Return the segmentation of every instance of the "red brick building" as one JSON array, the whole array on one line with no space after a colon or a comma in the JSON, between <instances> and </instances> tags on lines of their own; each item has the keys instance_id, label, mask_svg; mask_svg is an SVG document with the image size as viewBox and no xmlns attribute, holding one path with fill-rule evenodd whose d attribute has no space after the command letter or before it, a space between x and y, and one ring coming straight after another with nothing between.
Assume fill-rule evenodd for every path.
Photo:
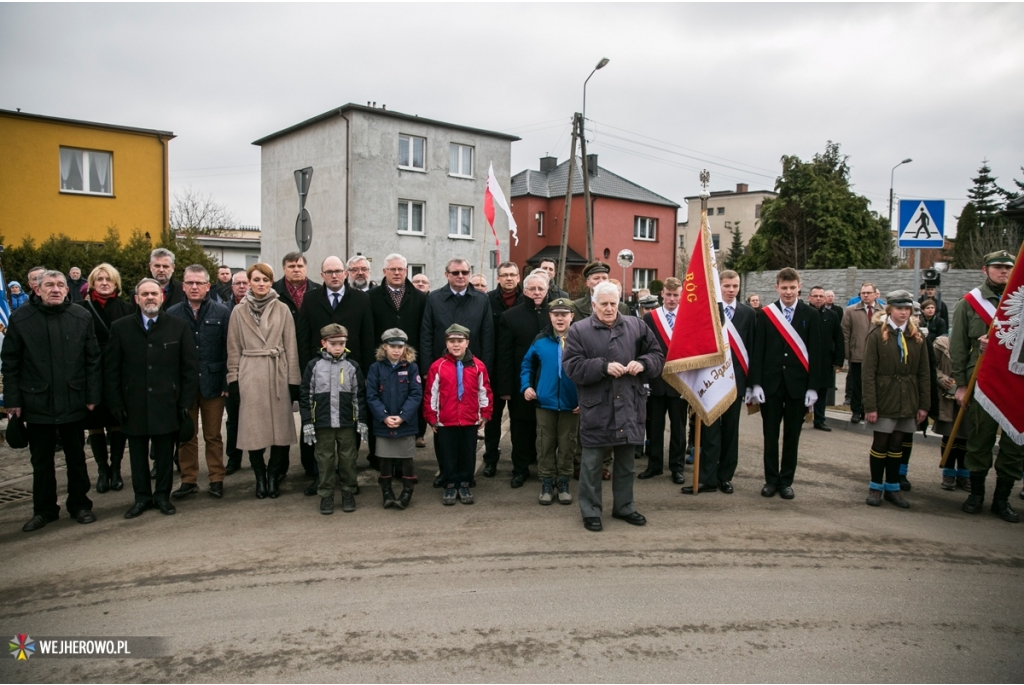
<instances>
[{"instance_id":1,"label":"red brick building","mask_svg":"<svg viewBox=\"0 0 1024 685\"><path fill-rule=\"evenodd\" d=\"M627 294L648 285L654 279L662 280L675 274L676 252L674 245L678 205L597 165L597 155L588 155L594 227L594 257L610 264L612 277L622 281ZM554 156L540 159L540 171L526 170L511 177L511 209L518 226L519 244L511 247L511 259L525 269L536 267L542 258L558 258L568 178L569 160L559 164ZM577 158L573 185L567 256L567 285L570 273L579 274L586 262L586 223L581 165ZM615 261L618 251L629 248L635 254L635 261L625 274Z\"/></svg>"}]
</instances>

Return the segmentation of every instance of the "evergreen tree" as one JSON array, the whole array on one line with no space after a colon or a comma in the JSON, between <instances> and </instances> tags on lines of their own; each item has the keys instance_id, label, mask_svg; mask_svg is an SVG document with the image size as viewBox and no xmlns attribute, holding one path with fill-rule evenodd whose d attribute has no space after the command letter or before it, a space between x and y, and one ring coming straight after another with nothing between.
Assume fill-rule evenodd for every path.
<instances>
[{"instance_id":1,"label":"evergreen tree","mask_svg":"<svg viewBox=\"0 0 1024 685\"><path fill-rule=\"evenodd\" d=\"M957 234L952 249L952 268L959 269L975 268L974 245L979 237L979 227L977 209L971 201L964 206L962 213L957 219Z\"/></svg>"},{"instance_id":2,"label":"evergreen tree","mask_svg":"<svg viewBox=\"0 0 1024 685\"><path fill-rule=\"evenodd\" d=\"M724 264L727 269L736 269L738 263L744 252L744 247L742 238L742 234L739 227L740 221L736 221L729 230L732 235L732 240L729 251L725 257Z\"/></svg>"},{"instance_id":3,"label":"evergreen tree","mask_svg":"<svg viewBox=\"0 0 1024 685\"><path fill-rule=\"evenodd\" d=\"M998 212L1005 206L1005 192L996 183L996 178L991 175L991 168L987 165L987 160L983 160L982 166L978 169L978 175L971 179L974 185L967 192L970 202L974 204L979 228L983 234Z\"/></svg>"}]
</instances>

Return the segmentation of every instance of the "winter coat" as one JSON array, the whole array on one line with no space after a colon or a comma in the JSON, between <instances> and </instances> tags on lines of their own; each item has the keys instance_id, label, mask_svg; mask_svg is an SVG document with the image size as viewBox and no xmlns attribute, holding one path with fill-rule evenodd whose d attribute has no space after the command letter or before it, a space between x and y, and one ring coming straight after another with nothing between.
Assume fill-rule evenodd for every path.
<instances>
[{"instance_id":1,"label":"winter coat","mask_svg":"<svg viewBox=\"0 0 1024 685\"><path fill-rule=\"evenodd\" d=\"M841 321L841 327L843 334L845 350L845 358L854 363L862 363L865 352L866 337L874 326L865 312L865 304L861 301L854 305L847 307ZM873 313L876 314L880 311L884 311L884 306L876 301L873 306Z\"/></svg>"},{"instance_id":2,"label":"winter coat","mask_svg":"<svg viewBox=\"0 0 1024 685\"><path fill-rule=\"evenodd\" d=\"M620 313L611 328L594 316L571 325L563 354L563 369L577 387L580 410L580 435L582 447L600 447L644 443L647 394L645 383L661 374L665 359L663 350L649 327L640 319ZM644 365L644 371L635 376L627 374L616 379L606 373L610 361L626 365L635 360Z\"/></svg>"},{"instance_id":3,"label":"winter coat","mask_svg":"<svg viewBox=\"0 0 1024 685\"><path fill-rule=\"evenodd\" d=\"M300 417L303 425L312 424L321 428L355 428L360 423L367 423L367 409L365 399L365 384L363 375L358 365L347 358L346 353L336 358L323 349L319 358L310 361L304 372L300 389L299 404Z\"/></svg>"},{"instance_id":4,"label":"winter coat","mask_svg":"<svg viewBox=\"0 0 1024 685\"><path fill-rule=\"evenodd\" d=\"M4 400L7 407L21 408L24 422L50 425L67 423L86 419L88 404L98 405L102 398L102 378L101 355L94 330L94 324L89 314L65 301L59 305L50 307L34 302L24 305L11 315L0 353L0 364L3 370Z\"/></svg>"},{"instance_id":5,"label":"winter coat","mask_svg":"<svg viewBox=\"0 0 1024 685\"><path fill-rule=\"evenodd\" d=\"M296 330L298 330L298 316L299 308L291 297L285 284L285 280L283 277L273 283L272 287L278 294L280 301L287 305L293 316L296 326ZM307 278L306 281L306 290L303 296L303 301L322 286ZM224 300L228 303L233 302L233 296L229 287L227 292L224 296Z\"/></svg>"},{"instance_id":6,"label":"winter coat","mask_svg":"<svg viewBox=\"0 0 1024 685\"><path fill-rule=\"evenodd\" d=\"M427 299L427 295L416 289L409 280L406 280L403 295L398 309L396 309L388 286L384 283L368 292L369 303L373 324L373 340L375 346L380 344L382 335L387 329L400 328L408 337L408 345L418 352L420 351L420 339L422 322Z\"/></svg>"},{"instance_id":7,"label":"winter coat","mask_svg":"<svg viewBox=\"0 0 1024 685\"><path fill-rule=\"evenodd\" d=\"M114 321L136 313L134 306L125 301L115 297L107 301L106 305L94 302L88 296L74 305L84 308L92 316L97 340L103 358L109 339L111 326ZM101 402L88 416L85 424L87 429L98 429L118 425L118 419L110 412L105 397Z\"/></svg>"},{"instance_id":8,"label":"winter coat","mask_svg":"<svg viewBox=\"0 0 1024 685\"><path fill-rule=\"evenodd\" d=\"M948 332L948 326L946 320L936 313L930 320L921 315L920 322L921 327L927 329L929 339L934 343L937 337L942 336L946 336Z\"/></svg>"},{"instance_id":9,"label":"winter coat","mask_svg":"<svg viewBox=\"0 0 1024 685\"><path fill-rule=\"evenodd\" d=\"M28 301L29 299L28 295L23 291L17 295L12 294L10 295L11 309L12 313Z\"/></svg>"},{"instance_id":10,"label":"winter coat","mask_svg":"<svg viewBox=\"0 0 1024 685\"><path fill-rule=\"evenodd\" d=\"M383 438L398 438L417 435L419 426L419 409L423 399L424 389L416 362L404 359L394 366L387 359L376 361L368 370L366 386L366 399L372 422L371 429L375 436ZM390 416L400 416L404 421L398 428L389 428L384 423L384 419Z\"/></svg>"},{"instance_id":11,"label":"winter coat","mask_svg":"<svg viewBox=\"0 0 1024 685\"><path fill-rule=\"evenodd\" d=\"M193 309L187 300L172 306L167 311L168 315L180 318L188 323L198 352L199 366L199 392L203 398L212 399L220 396L229 389L226 380L227 366L227 338L229 322L231 312L226 306L215 302L208 298L202 302L197 313L193 313Z\"/></svg>"},{"instance_id":12,"label":"winter coat","mask_svg":"<svg viewBox=\"0 0 1024 685\"><path fill-rule=\"evenodd\" d=\"M494 388L496 396L509 396L509 413L515 419L535 421L536 411L536 401L526 401L520 390L520 379L522 362L528 350L542 330L550 326L550 319L546 301L538 308L530 298L523 296L517 305L509 309L500 317L497 332L497 355L495 359Z\"/></svg>"},{"instance_id":13,"label":"winter coat","mask_svg":"<svg viewBox=\"0 0 1024 685\"><path fill-rule=\"evenodd\" d=\"M516 290L516 296L513 305L509 307L505 305L505 301L502 297L502 290L498 287L486 293L490 305L493 323L494 337L494 359L497 360L499 340L498 342L500 321L503 314L516 306L522 301L523 291L521 285L517 285ZM493 381L497 385L497 370L491 366Z\"/></svg>"},{"instance_id":14,"label":"winter coat","mask_svg":"<svg viewBox=\"0 0 1024 685\"><path fill-rule=\"evenodd\" d=\"M493 396L486 367L468 351L463 358L463 395L461 401L458 397L457 360L450 354L446 354L431 365L424 391L423 412L428 424L434 426L471 426L490 419L493 411Z\"/></svg>"},{"instance_id":15,"label":"winter coat","mask_svg":"<svg viewBox=\"0 0 1024 685\"><path fill-rule=\"evenodd\" d=\"M483 362L487 369L492 369L495 350L493 317L488 296L469 286L463 296L456 296L446 284L428 295L421 328L419 358L428 369L434 362L447 354L445 332L452 324L457 323L471 330L469 349L475 359Z\"/></svg>"},{"instance_id":16,"label":"winter coat","mask_svg":"<svg viewBox=\"0 0 1024 685\"><path fill-rule=\"evenodd\" d=\"M936 373L938 389L938 409L937 418L941 421L951 422L955 420L957 409L957 404L954 397L956 389L956 382L952 374L952 364L949 353L949 336L939 336L934 343L934 349L936 360Z\"/></svg>"},{"instance_id":17,"label":"winter coat","mask_svg":"<svg viewBox=\"0 0 1024 685\"><path fill-rule=\"evenodd\" d=\"M298 352L300 368L305 368L309 361L318 357L321 346L321 329L332 322L347 328L348 338L346 345L348 358L360 365L360 368L368 368L373 361L376 344L373 338L373 323L367 293L346 286L336 309L331 307L328 288L321 287L304 296L302 306L299 310L297 322Z\"/></svg>"},{"instance_id":18,"label":"winter coat","mask_svg":"<svg viewBox=\"0 0 1024 685\"><path fill-rule=\"evenodd\" d=\"M576 387L559 362L559 349L561 344L553 329L549 327L536 338L526 353L520 365L520 394L525 392L528 388L533 388L537 395L536 402L541 408L554 411L574 411L579 405Z\"/></svg>"},{"instance_id":19,"label":"winter coat","mask_svg":"<svg viewBox=\"0 0 1024 685\"><path fill-rule=\"evenodd\" d=\"M278 301L267 304L258 327L245 300L232 310L228 328L227 357L227 383L238 382L240 399L237 448L243 450L258 450L272 445L285 446L294 443L296 438L291 406L290 385L298 386L301 380L293 319L287 306Z\"/></svg>"},{"instance_id":20,"label":"winter coat","mask_svg":"<svg viewBox=\"0 0 1024 685\"><path fill-rule=\"evenodd\" d=\"M164 294L164 300L161 309L165 311L174 305L185 300L182 282L174 280L173 275L166 287L162 289Z\"/></svg>"},{"instance_id":21,"label":"winter coat","mask_svg":"<svg viewBox=\"0 0 1024 685\"><path fill-rule=\"evenodd\" d=\"M825 358L828 373L827 377L831 380L831 368L842 367L845 359L845 341L841 327L841 318L832 310L823 307L817 310L821 319L821 329L822 351Z\"/></svg>"},{"instance_id":22,"label":"winter coat","mask_svg":"<svg viewBox=\"0 0 1024 685\"><path fill-rule=\"evenodd\" d=\"M880 418L916 418L916 412L920 409L928 410L931 404L930 369L924 340L916 341L909 335L905 335L907 350L906 364L900 360L900 351L895 330L887 323L883 322L871 330L867 337L862 370L862 389L865 412L878 412ZM882 336L883 326L889 326L888 340L883 341Z\"/></svg>"},{"instance_id":23,"label":"winter coat","mask_svg":"<svg viewBox=\"0 0 1024 685\"><path fill-rule=\"evenodd\" d=\"M198 357L188 325L181 319L163 314L159 315L148 332L144 327L141 313L119 319L113 323L109 342L104 355L105 379L105 393L109 410L120 422L122 432L130 436L161 435L178 432L183 411L191 409L198 391Z\"/></svg>"}]
</instances>

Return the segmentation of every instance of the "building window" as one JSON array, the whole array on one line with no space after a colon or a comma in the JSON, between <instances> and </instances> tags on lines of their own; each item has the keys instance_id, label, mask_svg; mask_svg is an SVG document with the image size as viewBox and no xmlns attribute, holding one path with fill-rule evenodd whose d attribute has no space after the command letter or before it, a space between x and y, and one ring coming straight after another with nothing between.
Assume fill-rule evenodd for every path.
<instances>
[{"instance_id":1,"label":"building window","mask_svg":"<svg viewBox=\"0 0 1024 685\"><path fill-rule=\"evenodd\" d=\"M424 235L424 203L406 200L400 200L398 203L398 232L403 234Z\"/></svg>"},{"instance_id":2,"label":"building window","mask_svg":"<svg viewBox=\"0 0 1024 685\"><path fill-rule=\"evenodd\" d=\"M405 135L399 135L399 167L409 169L413 169L421 171L425 171L425 153L426 139L420 137Z\"/></svg>"},{"instance_id":3,"label":"building window","mask_svg":"<svg viewBox=\"0 0 1024 685\"><path fill-rule=\"evenodd\" d=\"M720 249L720 234L712 234L712 239L713 247L716 251Z\"/></svg>"},{"instance_id":4,"label":"building window","mask_svg":"<svg viewBox=\"0 0 1024 685\"><path fill-rule=\"evenodd\" d=\"M474 147L451 142L449 160L450 166L449 171L450 175L473 178L473 161Z\"/></svg>"},{"instance_id":5,"label":"building window","mask_svg":"<svg viewBox=\"0 0 1024 685\"><path fill-rule=\"evenodd\" d=\"M456 205L449 205L449 238L472 238L472 225L473 209L472 207Z\"/></svg>"},{"instance_id":6,"label":"building window","mask_svg":"<svg viewBox=\"0 0 1024 685\"><path fill-rule=\"evenodd\" d=\"M633 284L632 291L635 292L640 289L645 288L649 288L650 283L656 279L656 269L652 269L634 268L633 273Z\"/></svg>"},{"instance_id":7,"label":"building window","mask_svg":"<svg viewBox=\"0 0 1024 685\"><path fill-rule=\"evenodd\" d=\"M106 152L60 147L60 189L64 192L71 192L112 196L112 153Z\"/></svg>"},{"instance_id":8,"label":"building window","mask_svg":"<svg viewBox=\"0 0 1024 685\"><path fill-rule=\"evenodd\" d=\"M408 276L410 279L415 276L421 274L425 273L425 265L421 264L408 264Z\"/></svg>"},{"instance_id":9,"label":"building window","mask_svg":"<svg viewBox=\"0 0 1024 685\"><path fill-rule=\"evenodd\" d=\"M718 207L717 210L717 214L720 215L724 215L725 211L725 208L723 207Z\"/></svg>"},{"instance_id":10,"label":"building window","mask_svg":"<svg viewBox=\"0 0 1024 685\"><path fill-rule=\"evenodd\" d=\"M759 219L761 216L762 204L757 204L755 207L755 219Z\"/></svg>"},{"instance_id":11,"label":"building window","mask_svg":"<svg viewBox=\"0 0 1024 685\"><path fill-rule=\"evenodd\" d=\"M678 238L678 247L682 249L686 248L686 239L685 235L679 235Z\"/></svg>"},{"instance_id":12,"label":"building window","mask_svg":"<svg viewBox=\"0 0 1024 685\"><path fill-rule=\"evenodd\" d=\"M537 226L537 236L544 236L544 228L545 212L539 212L536 214Z\"/></svg>"},{"instance_id":13,"label":"building window","mask_svg":"<svg viewBox=\"0 0 1024 685\"><path fill-rule=\"evenodd\" d=\"M709 216L714 215L715 209L711 207L708 207L707 212Z\"/></svg>"},{"instance_id":14,"label":"building window","mask_svg":"<svg viewBox=\"0 0 1024 685\"><path fill-rule=\"evenodd\" d=\"M634 222L634 240L645 240L654 241L656 238L656 219L637 216Z\"/></svg>"}]
</instances>

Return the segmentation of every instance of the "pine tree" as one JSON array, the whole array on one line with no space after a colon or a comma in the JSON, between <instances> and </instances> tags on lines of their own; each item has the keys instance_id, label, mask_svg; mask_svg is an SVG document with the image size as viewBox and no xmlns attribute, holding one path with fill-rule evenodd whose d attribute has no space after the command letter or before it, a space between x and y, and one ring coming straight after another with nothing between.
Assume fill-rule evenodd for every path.
<instances>
[{"instance_id":1,"label":"pine tree","mask_svg":"<svg viewBox=\"0 0 1024 685\"><path fill-rule=\"evenodd\" d=\"M957 234L952 250L952 268L959 269L968 269L976 267L974 246L980 236L977 210L973 203L968 202L964 207L962 212L957 221Z\"/></svg>"},{"instance_id":2,"label":"pine tree","mask_svg":"<svg viewBox=\"0 0 1024 685\"><path fill-rule=\"evenodd\" d=\"M741 221L736 221L729 230L732 235L732 239L729 251L726 256L724 262L726 269L736 269L738 263L744 252L744 246L739 225Z\"/></svg>"},{"instance_id":3,"label":"pine tree","mask_svg":"<svg viewBox=\"0 0 1024 685\"><path fill-rule=\"evenodd\" d=\"M978 225L982 233L988 228L998 212L1002 210L1005 204L1005 192L996 183L996 178L991 175L991 169L985 159L978 171L978 176L972 179L974 186L967 191L968 198L974 206L977 216Z\"/></svg>"}]
</instances>

